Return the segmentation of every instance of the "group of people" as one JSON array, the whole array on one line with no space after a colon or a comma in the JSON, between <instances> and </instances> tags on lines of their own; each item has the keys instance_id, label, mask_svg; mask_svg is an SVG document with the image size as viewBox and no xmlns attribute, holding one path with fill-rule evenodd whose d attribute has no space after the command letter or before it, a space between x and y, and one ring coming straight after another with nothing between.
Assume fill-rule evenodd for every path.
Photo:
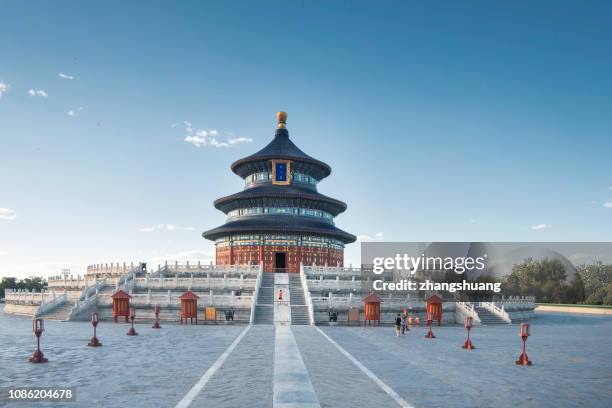
<instances>
[{"instance_id":1,"label":"group of people","mask_svg":"<svg viewBox=\"0 0 612 408\"><path fill-rule=\"evenodd\" d=\"M409 331L409 327L413 325L413 318L408 316L405 314L401 315L398 313L395 320L395 333L398 338L400 334L405 335ZM414 322L417 326L420 325L420 319L417 315L414 320Z\"/></svg>"}]
</instances>

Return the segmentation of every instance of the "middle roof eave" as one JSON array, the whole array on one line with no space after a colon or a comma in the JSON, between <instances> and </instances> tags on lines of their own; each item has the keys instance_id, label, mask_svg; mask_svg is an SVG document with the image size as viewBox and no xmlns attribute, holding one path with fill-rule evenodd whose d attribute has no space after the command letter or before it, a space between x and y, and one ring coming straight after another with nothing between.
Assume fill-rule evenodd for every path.
<instances>
[{"instance_id":1,"label":"middle roof eave","mask_svg":"<svg viewBox=\"0 0 612 408\"><path fill-rule=\"evenodd\" d=\"M261 186L251 187L237 193L217 199L214 203L215 208L225 213L237 208L242 208L254 200L267 199L277 199L300 200L308 201L314 204L315 208L322 209L329 212L334 216L339 214L346 210L347 206L344 202L332 198L319 193L315 191L291 186L282 186L268 184Z\"/></svg>"}]
</instances>

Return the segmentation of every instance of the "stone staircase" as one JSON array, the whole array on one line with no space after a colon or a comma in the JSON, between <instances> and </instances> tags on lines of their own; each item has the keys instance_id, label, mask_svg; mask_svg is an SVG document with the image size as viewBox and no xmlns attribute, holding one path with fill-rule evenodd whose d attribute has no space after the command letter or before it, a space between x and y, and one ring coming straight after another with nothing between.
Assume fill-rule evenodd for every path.
<instances>
[{"instance_id":1,"label":"stone staircase","mask_svg":"<svg viewBox=\"0 0 612 408\"><path fill-rule=\"evenodd\" d=\"M275 277L273 273L264 273L262 277L261 288L260 286L258 297L256 301L254 320L254 324L273 324L274 318L274 279Z\"/></svg>"},{"instance_id":2,"label":"stone staircase","mask_svg":"<svg viewBox=\"0 0 612 408\"><path fill-rule=\"evenodd\" d=\"M52 311L48 313L41 316L43 319L48 320L67 321L74 303L73 301L68 300L61 305L56 308Z\"/></svg>"},{"instance_id":3,"label":"stone staircase","mask_svg":"<svg viewBox=\"0 0 612 408\"><path fill-rule=\"evenodd\" d=\"M476 311L480 320L482 325L502 324L506 324L508 323L498 316L492 313L488 310L482 307L476 307Z\"/></svg>"},{"instance_id":4,"label":"stone staircase","mask_svg":"<svg viewBox=\"0 0 612 408\"><path fill-rule=\"evenodd\" d=\"M308 325L309 323L308 311L305 300L300 276L296 274L290 274L289 277L290 302L291 306L291 321L292 325Z\"/></svg>"}]
</instances>

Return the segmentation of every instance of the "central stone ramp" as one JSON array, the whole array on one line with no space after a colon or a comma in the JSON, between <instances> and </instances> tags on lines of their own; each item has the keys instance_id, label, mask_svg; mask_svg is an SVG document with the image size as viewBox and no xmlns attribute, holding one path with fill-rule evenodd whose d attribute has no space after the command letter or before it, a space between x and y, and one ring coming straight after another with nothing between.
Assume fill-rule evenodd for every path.
<instances>
[{"instance_id":1,"label":"central stone ramp","mask_svg":"<svg viewBox=\"0 0 612 408\"><path fill-rule=\"evenodd\" d=\"M276 334L274 363L273 408L321 408L319 401L311 383L308 371L305 366L290 326L276 326Z\"/></svg>"},{"instance_id":2,"label":"central stone ramp","mask_svg":"<svg viewBox=\"0 0 612 408\"><path fill-rule=\"evenodd\" d=\"M290 305L291 297L289 289L289 273L275 273L274 303L274 325L291 325L291 309Z\"/></svg>"},{"instance_id":3,"label":"central stone ramp","mask_svg":"<svg viewBox=\"0 0 612 408\"><path fill-rule=\"evenodd\" d=\"M348 359L343 355L323 336L312 326L293 326L292 330L307 369L310 373L310 379L322 407L399 407L399 405ZM374 354L383 353L379 348L374 348L370 351ZM410 375L402 371L400 375ZM359 354L354 356L360 358Z\"/></svg>"},{"instance_id":4,"label":"central stone ramp","mask_svg":"<svg viewBox=\"0 0 612 408\"><path fill-rule=\"evenodd\" d=\"M239 407L268 408L272 407L273 384L272 384L274 359L275 329L271 324L252 327L221 367L210 380L191 404L189 408L232 408Z\"/></svg>"}]
</instances>

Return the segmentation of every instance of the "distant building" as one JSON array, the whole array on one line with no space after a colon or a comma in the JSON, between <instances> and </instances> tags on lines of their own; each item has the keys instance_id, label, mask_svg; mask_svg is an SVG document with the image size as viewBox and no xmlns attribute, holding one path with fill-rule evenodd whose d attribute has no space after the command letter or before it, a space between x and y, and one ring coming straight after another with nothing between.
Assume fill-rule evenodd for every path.
<instances>
[{"instance_id":1,"label":"distant building","mask_svg":"<svg viewBox=\"0 0 612 408\"><path fill-rule=\"evenodd\" d=\"M234 162L231 167L232 171L245 180L244 191L215 200L214 206L227 215L227 222L221 226L203 233L203 237L216 242L216 265L257 264L263 262L265 272L299 272L300 263L307 265L343 265L344 245L356 241L355 236L334 226L334 217L346 210L346 204L317 192L317 183L332 173L330 166L305 154L290 140L286 124L287 113L278 112L278 126L274 139L257 153Z\"/></svg>"}]
</instances>

